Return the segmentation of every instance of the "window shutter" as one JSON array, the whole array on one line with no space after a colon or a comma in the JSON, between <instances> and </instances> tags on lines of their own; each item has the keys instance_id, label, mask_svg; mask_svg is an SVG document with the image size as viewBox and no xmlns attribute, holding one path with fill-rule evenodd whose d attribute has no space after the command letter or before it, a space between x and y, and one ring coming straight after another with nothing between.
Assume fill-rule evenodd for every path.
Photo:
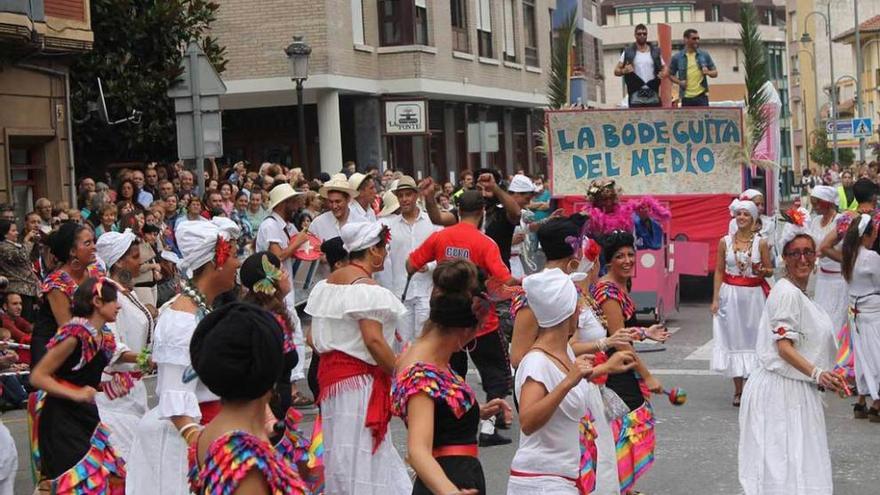
<instances>
[{"instance_id":1,"label":"window shutter","mask_svg":"<svg viewBox=\"0 0 880 495\"><path fill-rule=\"evenodd\" d=\"M491 25L490 0L478 0L477 7L477 29L486 32L492 32Z\"/></svg>"},{"instance_id":2,"label":"window shutter","mask_svg":"<svg viewBox=\"0 0 880 495\"><path fill-rule=\"evenodd\" d=\"M515 7L514 0L504 0L504 10L503 14L504 18L504 52L509 55L515 57L516 53L515 42L515 35L514 31L515 27L514 18Z\"/></svg>"}]
</instances>

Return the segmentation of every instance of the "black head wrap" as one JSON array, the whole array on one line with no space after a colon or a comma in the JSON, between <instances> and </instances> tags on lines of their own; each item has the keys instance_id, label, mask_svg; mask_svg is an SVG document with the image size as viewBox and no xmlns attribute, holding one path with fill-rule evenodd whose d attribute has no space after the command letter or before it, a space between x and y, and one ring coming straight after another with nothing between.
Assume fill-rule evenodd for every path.
<instances>
[{"instance_id":1,"label":"black head wrap","mask_svg":"<svg viewBox=\"0 0 880 495\"><path fill-rule=\"evenodd\" d=\"M277 256L267 251L263 251L252 254L242 264L239 275L242 285L249 290L253 290L253 286L258 282L266 277L266 274L262 264L263 255L265 256L270 264L277 268L281 269L281 262Z\"/></svg>"},{"instance_id":2,"label":"black head wrap","mask_svg":"<svg viewBox=\"0 0 880 495\"><path fill-rule=\"evenodd\" d=\"M557 260L566 258L573 255L580 235L581 228L586 217L580 214L575 214L568 218L560 218L552 219L548 221L537 230L537 238L546 256L547 260Z\"/></svg>"},{"instance_id":3,"label":"black head wrap","mask_svg":"<svg viewBox=\"0 0 880 495\"><path fill-rule=\"evenodd\" d=\"M323 242L321 246L321 251L325 256L328 264L331 268L338 262L347 258L348 254L344 247L344 243L341 237L334 237Z\"/></svg>"},{"instance_id":4,"label":"black head wrap","mask_svg":"<svg viewBox=\"0 0 880 495\"><path fill-rule=\"evenodd\" d=\"M466 298L459 294L450 295L440 294L433 297L430 303L430 320L442 326L453 328L470 328L478 325L478 320L473 311L473 304L471 299Z\"/></svg>"},{"instance_id":5,"label":"black head wrap","mask_svg":"<svg viewBox=\"0 0 880 495\"><path fill-rule=\"evenodd\" d=\"M225 400L244 401L257 399L271 390L284 369L282 328L270 313L253 304L236 302L224 306L208 314L197 326L190 344L190 352L192 367L209 390Z\"/></svg>"}]
</instances>

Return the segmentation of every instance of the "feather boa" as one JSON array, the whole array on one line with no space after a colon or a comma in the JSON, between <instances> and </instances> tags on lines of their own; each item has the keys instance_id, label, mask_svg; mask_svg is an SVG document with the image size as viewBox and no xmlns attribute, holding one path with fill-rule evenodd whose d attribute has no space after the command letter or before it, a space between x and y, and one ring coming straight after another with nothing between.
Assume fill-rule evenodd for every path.
<instances>
[{"instance_id":1,"label":"feather boa","mask_svg":"<svg viewBox=\"0 0 880 495\"><path fill-rule=\"evenodd\" d=\"M647 209L649 218L661 223L669 220L671 216L669 209L660 204L656 199L650 196L644 196L640 198L619 202L610 213L589 205L585 210L589 218L589 233L594 236L599 235L605 235L617 230L632 232L634 228L633 215L642 209Z\"/></svg>"}]
</instances>

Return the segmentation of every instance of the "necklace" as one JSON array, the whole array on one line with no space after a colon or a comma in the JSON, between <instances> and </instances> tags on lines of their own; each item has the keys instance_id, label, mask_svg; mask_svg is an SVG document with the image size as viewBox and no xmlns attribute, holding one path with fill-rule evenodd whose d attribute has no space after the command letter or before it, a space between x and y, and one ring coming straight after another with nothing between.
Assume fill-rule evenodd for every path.
<instances>
[{"instance_id":1,"label":"necklace","mask_svg":"<svg viewBox=\"0 0 880 495\"><path fill-rule=\"evenodd\" d=\"M752 234L746 242L748 243L748 247L745 251L737 248L737 243L742 242L737 235L735 235L734 250L734 259L737 267L741 275L745 275L751 264L752 256L752 251L754 243L754 234Z\"/></svg>"},{"instance_id":2,"label":"necklace","mask_svg":"<svg viewBox=\"0 0 880 495\"><path fill-rule=\"evenodd\" d=\"M366 276L371 278L371 273L366 269L362 266L356 263L352 262L348 264L357 268L363 272Z\"/></svg>"},{"instance_id":3,"label":"necklace","mask_svg":"<svg viewBox=\"0 0 880 495\"><path fill-rule=\"evenodd\" d=\"M784 277L787 279L805 295L807 295L807 292L805 288L804 288L792 278L788 274Z\"/></svg>"},{"instance_id":4,"label":"necklace","mask_svg":"<svg viewBox=\"0 0 880 495\"><path fill-rule=\"evenodd\" d=\"M198 307L196 315L199 322L211 311L206 302L206 297L188 280L182 284L182 293L194 301Z\"/></svg>"}]
</instances>

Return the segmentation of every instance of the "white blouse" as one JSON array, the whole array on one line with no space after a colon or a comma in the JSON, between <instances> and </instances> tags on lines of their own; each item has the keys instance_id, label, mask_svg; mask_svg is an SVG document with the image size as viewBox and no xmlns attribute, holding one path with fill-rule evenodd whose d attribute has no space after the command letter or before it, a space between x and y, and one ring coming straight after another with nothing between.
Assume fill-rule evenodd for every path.
<instances>
[{"instance_id":1,"label":"white blouse","mask_svg":"<svg viewBox=\"0 0 880 495\"><path fill-rule=\"evenodd\" d=\"M582 380L579 385L569 391L547 423L530 435L521 434L519 445L511 464L512 470L533 474L565 476L571 478L577 478L579 473L580 445L579 425L589 408L589 396L588 383ZM541 351L531 351L524 357L516 371L515 382L516 399L521 400L522 388L528 379L543 384L549 393L563 381L566 375L554 364L554 360ZM568 351L570 359L574 360L574 353L569 346Z\"/></svg>"},{"instance_id":2,"label":"white blouse","mask_svg":"<svg viewBox=\"0 0 880 495\"><path fill-rule=\"evenodd\" d=\"M113 361L117 359L122 352L129 350L135 353L140 353L147 344L148 337L153 330L155 323L153 316L139 300L134 290L126 292L120 292L117 299L121 308L115 322L106 324L114 333L117 338L117 349ZM136 364L126 363L114 363L108 371L131 371L136 368Z\"/></svg>"},{"instance_id":3,"label":"white blouse","mask_svg":"<svg viewBox=\"0 0 880 495\"><path fill-rule=\"evenodd\" d=\"M359 284L349 285L331 284L322 279L312 290L304 311L312 316L312 342L319 353L339 351L373 365L377 364L365 345L359 325L359 320L372 320L381 323L383 335L388 345L392 345L398 320L407 312L403 304L390 290L378 285Z\"/></svg>"},{"instance_id":4,"label":"white blouse","mask_svg":"<svg viewBox=\"0 0 880 495\"><path fill-rule=\"evenodd\" d=\"M185 383L183 379L184 373L191 364L189 346L197 324L196 314L175 310L166 305L161 311L157 323L153 343L152 359L156 362L158 370L156 392L159 398L158 410L161 418L166 419L176 416L188 416L196 419L201 418L199 403L220 400L197 378Z\"/></svg>"},{"instance_id":5,"label":"white blouse","mask_svg":"<svg viewBox=\"0 0 880 495\"><path fill-rule=\"evenodd\" d=\"M830 370L833 366L837 346L832 322L827 313L810 299L786 277L775 284L768 297L762 314L758 339L756 348L759 360L764 368L791 379L810 381L810 377L800 372L781 357L776 342L782 339L790 339L798 352L814 365L824 370Z\"/></svg>"},{"instance_id":6,"label":"white blouse","mask_svg":"<svg viewBox=\"0 0 880 495\"><path fill-rule=\"evenodd\" d=\"M849 284L849 294L851 302L855 302L855 298L863 298L866 296L874 294L880 294L880 254L870 249L860 246L858 255L854 264L851 281ZM862 304L868 301L858 301Z\"/></svg>"}]
</instances>

